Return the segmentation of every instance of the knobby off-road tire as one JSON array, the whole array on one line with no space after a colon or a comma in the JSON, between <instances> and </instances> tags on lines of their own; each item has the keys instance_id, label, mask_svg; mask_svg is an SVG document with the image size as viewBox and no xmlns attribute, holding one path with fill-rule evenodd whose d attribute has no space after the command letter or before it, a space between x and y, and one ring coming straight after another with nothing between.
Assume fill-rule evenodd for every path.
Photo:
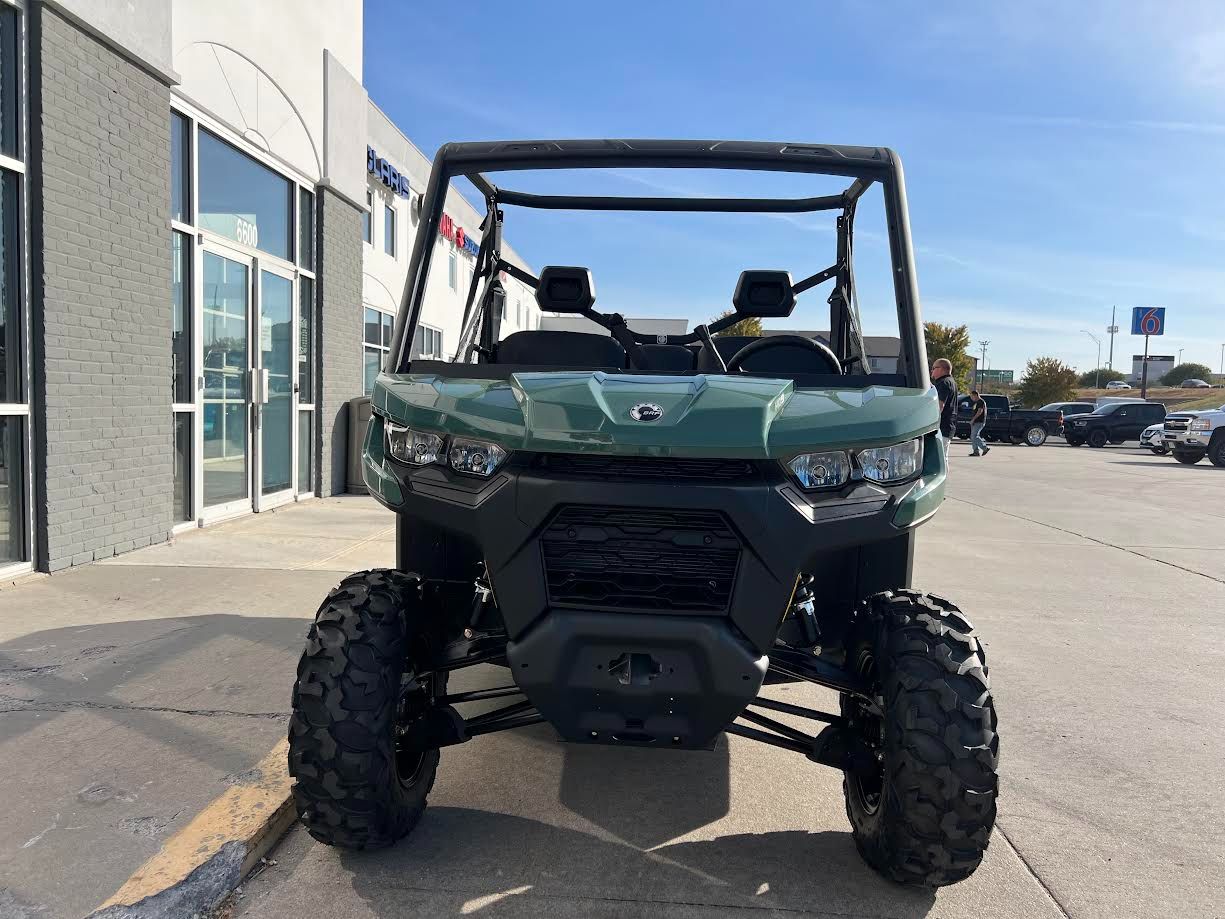
<instances>
[{"instance_id":1,"label":"knobby off-road tire","mask_svg":"<svg viewBox=\"0 0 1225 919\"><path fill-rule=\"evenodd\" d=\"M905 884L937 887L959 882L974 872L983 858L996 817L998 750L997 724L984 653L971 625L955 606L942 598L904 590L879 594L866 601L863 638L852 659L862 674L875 680L884 719L875 719L882 770L879 780L866 780L844 772L844 795L856 845L866 862L887 878ZM842 695L843 716L862 725L865 711L860 700Z\"/></svg>"},{"instance_id":2,"label":"knobby off-road tire","mask_svg":"<svg viewBox=\"0 0 1225 919\"><path fill-rule=\"evenodd\" d=\"M422 816L439 760L438 750L407 751L397 750L397 726L406 700L419 699L413 660L421 661L430 648L421 618L418 577L391 570L375 570L348 575L325 599L308 634L306 647L298 665L289 730L289 772L295 780L293 794L298 816L312 837L326 844L355 849L386 847L409 833Z\"/></svg>"}]
</instances>

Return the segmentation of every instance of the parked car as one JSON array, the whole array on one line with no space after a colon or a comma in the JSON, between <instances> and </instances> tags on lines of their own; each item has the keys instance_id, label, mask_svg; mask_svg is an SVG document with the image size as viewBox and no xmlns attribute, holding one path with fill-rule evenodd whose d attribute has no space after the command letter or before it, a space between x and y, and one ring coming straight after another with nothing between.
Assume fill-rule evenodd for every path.
<instances>
[{"instance_id":1,"label":"parked car","mask_svg":"<svg viewBox=\"0 0 1225 919\"><path fill-rule=\"evenodd\" d=\"M1217 467L1225 467L1225 404L1214 410L1176 412L1167 417L1164 424L1163 439L1165 446L1169 448L1175 459L1184 464L1196 464L1206 455Z\"/></svg>"},{"instance_id":2,"label":"parked car","mask_svg":"<svg viewBox=\"0 0 1225 919\"><path fill-rule=\"evenodd\" d=\"M1097 407L1094 403L1079 401L1077 402L1059 402L1043 405L1040 411L1053 411L1061 413L1059 428L1051 433L1058 437L1063 435L1063 419L1070 415L1090 413Z\"/></svg>"},{"instance_id":3,"label":"parked car","mask_svg":"<svg viewBox=\"0 0 1225 919\"><path fill-rule=\"evenodd\" d=\"M1181 388L1212 388L1212 385L1206 381L1196 378L1193 378L1182 381Z\"/></svg>"},{"instance_id":4,"label":"parked car","mask_svg":"<svg viewBox=\"0 0 1225 919\"><path fill-rule=\"evenodd\" d=\"M990 442L1005 441L1032 446L1042 446L1051 434L1058 434L1063 422L1063 417L1059 411L1037 410L1027 410L1011 404L1005 395L982 394L982 398L987 403L987 416L983 437ZM971 396L965 395L958 398L956 417L956 435L962 439L968 439L970 435L970 420L973 414L970 406Z\"/></svg>"},{"instance_id":5,"label":"parked car","mask_svg":"<svg viewBox=\"0 0 1225 919\"><path fill-rule=\"evenodd\" d=\"M1065 418L1064 437L1070 446L1088 445L1100 448L1110 443L1121 444L1129 440L1138 440L1145 427L1165 420L1166 412L1165 404L1149 402L1119 402L1100 406L1091 414L1076 415Z\"/></svg>"},{"instance_id":6,"label":"parked car","mask_svg":"<svg viewBox=\"0 0 1225 919\"><path fill-rule=\"evenodd\" d=\"M1132 388L1131 385L1123 381L1109 381L1105 388L1109 390L1127 390Z\"/></svg>"},{"instance_id":7,"label":"parked car","mask_svg":"<svg viewBox=\"0 0 1225 919\"><path fill-rule=\"evenodd\" d=\"M1169 448L1165 446L1163 437L1164 433L1164 421L1163 423L1150 425L1140 434L1140 446L1149 448L1154 454L1163 455L1169 453Z\"/></svg>"}]
</instances>

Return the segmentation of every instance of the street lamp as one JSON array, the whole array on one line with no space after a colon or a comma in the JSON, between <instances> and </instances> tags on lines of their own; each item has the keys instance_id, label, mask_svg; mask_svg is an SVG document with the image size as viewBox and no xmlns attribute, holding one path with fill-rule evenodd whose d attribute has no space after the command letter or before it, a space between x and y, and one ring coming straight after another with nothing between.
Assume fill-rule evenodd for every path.
<instances>
[{"instance_id":1,"label":"street lamp","mask_svg":"<svg viewBox=\"0 0 1225 919\"><path fill-rule=\"evenodd\" d=\"M986 357L987 349L990 343L987 339L979 342L982 352L982 360L980 366L980 371L979 390L985 389Z\"/></svg>"},{"instance_id":2,"label":"street lamp","mask_svg":"<svg viewBox=\"0 0 1225 919\"><path fill-rule=\"evenodd\" d=\"M1178 351L1178 359L1177 363L1180 364L1182 363L1182 354L1185 349L1181 348Z\"/></svg>"},{"instance_id":3,"label":"street lamp","mask_svg":"<svg viewBox=\"0 0 1225 919\"><path fill-rule=\"evenodd\" d=\"M1095 389L1100 389L1100 373L1101 363L1100 359L1101 347L1101 339L1093 333L1086 330L1080 330L1085 334L1091 338L1097 344L1097 360L1095 366Z\"/></svg>"}]
</instances>

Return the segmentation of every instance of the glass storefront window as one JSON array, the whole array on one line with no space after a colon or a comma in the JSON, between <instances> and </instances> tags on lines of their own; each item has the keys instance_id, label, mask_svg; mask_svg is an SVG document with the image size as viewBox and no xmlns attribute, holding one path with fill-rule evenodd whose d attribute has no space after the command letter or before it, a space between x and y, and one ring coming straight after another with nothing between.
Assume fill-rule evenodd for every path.
<instances>
[{"instance_id":1,"label":"glass storefront window","mask_svg":"<svg viewBox=\"0 0 1225 919\"><path fill-rule=\"evenodd\" d=\"M362 214L362 237L364 242L368 244L372 244L372 220L373 198L371 193L367 191L366 198L366 208Z\"/></svg>"},{"instance_id":2,"label":"glass storefront window","mask_svg":"<svg viewBox=\"0 0 1225 919\"><path fill-rule=\"evenodd\" d=\"M172 344L172 402L185 403L193 401L191 378L192 328L190 308L191 296L191 243L188 235L172 231L172 303L173 321Z\"/></svg>"},{"instance_id":3,"label":"glass storefront window","mask_svg":"<svg viewBox=\"0 0 1225 919\"><path fill-rule=\"evenodd\" d=\"M18 115L20 98L18 44L19 19L16 10L4 4L0 4L0 153L15 158L19 156Z\"/></svg>"},{"instance_id":4,"label":"glass storefront window","mask_svg":"<svg viewBox=\"0 0 1225 919\"><path fill-rule=\"evenodd\" d=\"M19 223L19 194L20 176L7 170L0 170L0 402L20 402L23 398L21 353L22 333L20 304L19 268L20 262Z\"/></svg>"},{"instance_id":5,"label":"glass storefront window","mask_svg":"<svg viewBox=\"0 0 1225 919\"><path fill-rule=\"evenodd\" d=\"M299 328L298 369L299 403L309 403L313 401L313 375L312 371L313 359L313 323L314 301L314 280L303 276L299 278Z\"/></svg>"},{"instance_id":6,"label":"glass storefront window","mask_svg":"<svg viewBox=\"0 0 1225 919\"><path fill-rule=\"evenodd\" d=\"M190 223L190 122L180 114L172 111L171 116L171 219Z\"/></svg>"},{"instance_id":7,"label":"glass storefront window","mask_svg":"<svg viewBox=\"0 0 1225 919\"><path fill-rule=\"evenodd\" d=\"M194 414L189 412L181 412L174 415L174 440L173 445L174 457L173 506L176 521L190 520L194 517L191 496L192 462L192 429Z\"/></svg>"},{"instance_id":8,"label":"glass storefront window","mask_svg":"<svg viewBox=\"0 0 1225 919\"><path fill-rule=\"evenodd\" d=\"M363 363L365 394L370 395L375 380L380 371L384 359L390 348L394 316L368 307L364 311L364 332Z\"/></svg>"},{"instance_id":9,"label":"glass storefront window","mask_svg":"<svg viewBox=\"0 0 1225 919\"><path fill-rule=\"evenodd\" d=\"M201 228L288 261L292 259L293 183L202 128L198 133L198 183L199 189L198 224Z\"/></svg>"},{"instance_id":10,"label":"glass storefront window","mask_svg":"<svg viewBox=\"0 0 1225 919\"><path fill-rule=\"evenodd\" d=\"M23 418L11 417L0 417L0 563L11 563L23 561L25 554L24 530L25 512L23 499L24 493L24 465Z\"/></svg>"},{"instance_id":11,"label":"glass storefront window","mask_svg":"<svg viewBox=\"0 0 1225 919\"><path fill-rule=\"evenodd\" d=\"M308 270L314 270L314 194L304 188L299 190L299 235L298 264Z\"/></svg>"},{"instance_id":12,"label":"glass storefront window","mask_svg":"<svg viewBox=\"0 0 1225 919\"><path fill-rule=\"evenodd\" d=\"M313 413L301 411L298 414L298 450L297 489L299 494L311 494L314 490L312 475L312 425Z\"/></svg>"}]
</instances>

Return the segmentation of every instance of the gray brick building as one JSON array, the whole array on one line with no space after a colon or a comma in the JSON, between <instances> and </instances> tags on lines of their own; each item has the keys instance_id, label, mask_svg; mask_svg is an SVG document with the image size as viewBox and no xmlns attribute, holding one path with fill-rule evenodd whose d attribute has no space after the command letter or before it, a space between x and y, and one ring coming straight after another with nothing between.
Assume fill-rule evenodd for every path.
<instances>
[{"instance_id":1,"label":"gray brick building","mask_svg":"<svg viewBox=\"0 0 1225 919\"><path fill-rule=\"evenodd\" d=\"M166 540L180 530L346 490L350 401L366 392L387 348L429 162L369 99L362 85L362 2L351 0L305 5L286 0L124 0L0 0L0 578L29 570L55 571ZM434 354L452 342L460 292L475 247L477 214L454 192L447 206L461 232L439 238L452 284L442 286L417 349Z\"/></svg>"}]
</instances>

